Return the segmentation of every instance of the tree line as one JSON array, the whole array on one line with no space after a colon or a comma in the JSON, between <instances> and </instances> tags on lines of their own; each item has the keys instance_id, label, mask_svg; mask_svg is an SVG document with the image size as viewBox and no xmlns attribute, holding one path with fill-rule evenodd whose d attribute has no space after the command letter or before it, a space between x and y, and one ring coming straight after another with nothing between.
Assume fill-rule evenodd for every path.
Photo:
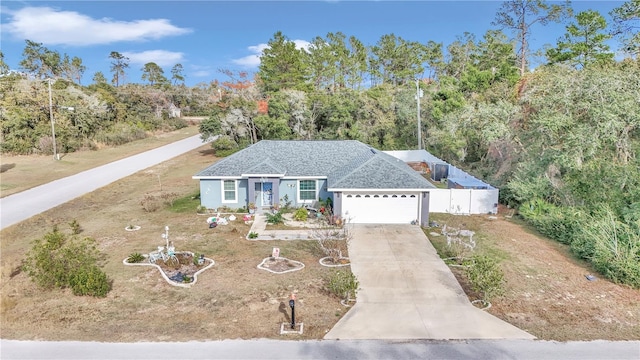
<instances>
[{"instance_id":1,"label":"tree line","mask_svg":"<svg viewBox=\"0 0 640 360\"><path fill-rule=\"evenodd\" d=\"M97 143L126 141L156 129L184 126L179 119L170 118L168 108L172 104L182 109L184 114L207 116L200 126L202 138L221 135L212 145L218 155L225 155L263 139L355 139L384 150L417 148L417 100L420 105L422 143L428 151L500 188L501 202L519 208L519 213L545 235L569 245L576 255L591 262L601 273L615 281L640 288L640 117L640 77L639 46L640 0L630 0L612 11L610 25L601 14L591 10L573 14L568 4L550 5L540 0L504 1L494 21L495 29L488 30L481 38L466 32L450 44L413 42L391 34L383 35L375 45L366 45L354 37L337 32L314 38L308 49L300 49L280 31L274 34L262 54L259 70L253 78L247 73L223 70L229 80L187 87L176 78L165 82L151 65L143 84L124 84L125 61L111 70L114 76L110 85L103 78L86 87L71 79L59 79L53 84L56 105L80 104L74 113L54 108L57 124L68 142L87 147ZM4 91L1 100L2 150L6 152L27 153L48 151L49 130L46 86L43 82L5 75L0 82ZM564 22L566 31L550 48L530 50L529 41L535 26L552 22ZM544 63L531 70L532 56L544 57ZM617 38L622 47L610 50L608 40Z\"/></svg>"}]
</instances>

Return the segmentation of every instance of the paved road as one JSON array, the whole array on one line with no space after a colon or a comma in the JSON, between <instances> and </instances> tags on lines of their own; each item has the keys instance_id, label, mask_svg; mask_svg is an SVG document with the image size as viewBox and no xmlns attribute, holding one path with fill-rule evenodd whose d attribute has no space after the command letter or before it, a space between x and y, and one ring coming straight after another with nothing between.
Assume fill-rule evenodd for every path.
<instances>
[{"instance_id":1,"label":"paved road","mask_svg":"<svg viewBox=\"0 0 640 360\"><path fill-rule=\"evenodd\" d=\"M360 286L355 306L330 330L324 339L535 339L532 335L473 306L447 265L442 261L420 227L408 225L392 225L354 224L351 231L353 237L349 245L349 254L352 270L359 280Z\"/></svg>"},{"instance_id":2,"label":"paved road","mask_svg":"<svg viewBox=\"0 0 640 360\"><path fill-rule=\"evenodd\" d=\"M104 186L149 167L160 163L204 145L199 134L191 137L154 149L61 179L12 195L0 199L0 230L10 226Z\"/></svg>"},{"instance_id":3,"label":"paved road","mask_svg":"<svg viewBox=\"0 0 640 360\"><path fill-rule=\"evenodd\" d=\"M295 359L299 360L314 359L422 359L486 359L499 360L503 359L536 360L636 360L640 358L640 342L609 342L605 341L560 343L556 342L523 340L428 341L405 341L345 340L298 341L256 340L230 340L203 342L192 342L174 343L170 342L154 343L144 342L130 343L66 342L36 342L1 340L0 345L0 357L4 360L38 360L42 359L55 360L132 359L143 360L147 359L160 360L212 359L277 360Z\"/></svg>"}]
</instances>

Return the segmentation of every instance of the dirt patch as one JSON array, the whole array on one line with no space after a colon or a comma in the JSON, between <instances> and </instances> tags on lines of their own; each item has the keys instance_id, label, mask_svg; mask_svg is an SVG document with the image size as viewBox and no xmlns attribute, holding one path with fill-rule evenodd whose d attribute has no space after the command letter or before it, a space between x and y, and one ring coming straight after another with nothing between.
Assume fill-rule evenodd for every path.
<instances>
[{"instance_id":1,"label":"dirt patch","mask_svg":"<svg viewBox=\"0 0 640 360\"><path fill-rule=\"evenodd\" d=\"M640 340L640 291L612 283L595 272L588 264L573 257L567 247L540 235L515 218L504 218L510 212L501 210L496 219L492 220L486 215L468 216L457 216L433 215L432 220L454 227L475 231L476 251L488 253L501 259L500 265L505 274L505 295L492 301L492 305L488 312L542 339L559 341L604 339L609 340ZM461 268L451 268L471 300L478 299L477 295L472 292ZM447 241L444 237L430 235L432 228L425 231L434 244L441 246ZM586 276L592 274L598 279L590 282Z\"/></svg>"}]
</instances>

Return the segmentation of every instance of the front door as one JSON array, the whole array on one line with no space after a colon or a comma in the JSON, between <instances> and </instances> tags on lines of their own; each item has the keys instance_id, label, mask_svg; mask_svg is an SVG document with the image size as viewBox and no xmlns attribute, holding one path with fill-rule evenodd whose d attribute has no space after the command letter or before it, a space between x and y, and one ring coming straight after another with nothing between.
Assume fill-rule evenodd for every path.
<instances>
[{"instance_id":1,"label":"front door","mask_svg":"<svg viewBox=\"0 0 640 360\"><path fill-rule=\"evenodd\" d=\"M271 206L272 204L273 190L272 186L274 185L270 182L264 182L266 183L262 183L262 206Z\"/></svg>"},{"instance_id":2,"label":"front door","mask_svg":"<svg viewBox=\"0 0 640 360\"><path fill-rule=\"evenodd\" d=\"M263 207L272 205L273 191L273 184L270 182L260 182L255 184L255 189L256 205Z\"/></svg>"}]
</instances>

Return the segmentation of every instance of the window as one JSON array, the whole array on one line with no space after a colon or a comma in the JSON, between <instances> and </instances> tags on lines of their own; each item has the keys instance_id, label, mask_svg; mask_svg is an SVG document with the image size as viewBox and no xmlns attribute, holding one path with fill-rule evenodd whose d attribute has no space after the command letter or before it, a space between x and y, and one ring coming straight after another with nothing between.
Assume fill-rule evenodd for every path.
<instances>
[{"instance_id":1,"label":"window","mask_svg":"<svg viewBox=\"0 0 640 360\"><path fill-rule=\"evenodd\" d=\"M223 204L225 202L229 203L233 202L237 202L237 193L236 180L223 180L223 187L222 200Z\"/></svg>"},{"instance_id":2,"label":"window","mask_svg":"<svg viewBox=\"0 0 640 360\"><path fill-rule=\"evenodd\" d=\"M304 201L311 201L316 200L316 180L299 180L299 200Z\"/></svg>"}]
</instances>

